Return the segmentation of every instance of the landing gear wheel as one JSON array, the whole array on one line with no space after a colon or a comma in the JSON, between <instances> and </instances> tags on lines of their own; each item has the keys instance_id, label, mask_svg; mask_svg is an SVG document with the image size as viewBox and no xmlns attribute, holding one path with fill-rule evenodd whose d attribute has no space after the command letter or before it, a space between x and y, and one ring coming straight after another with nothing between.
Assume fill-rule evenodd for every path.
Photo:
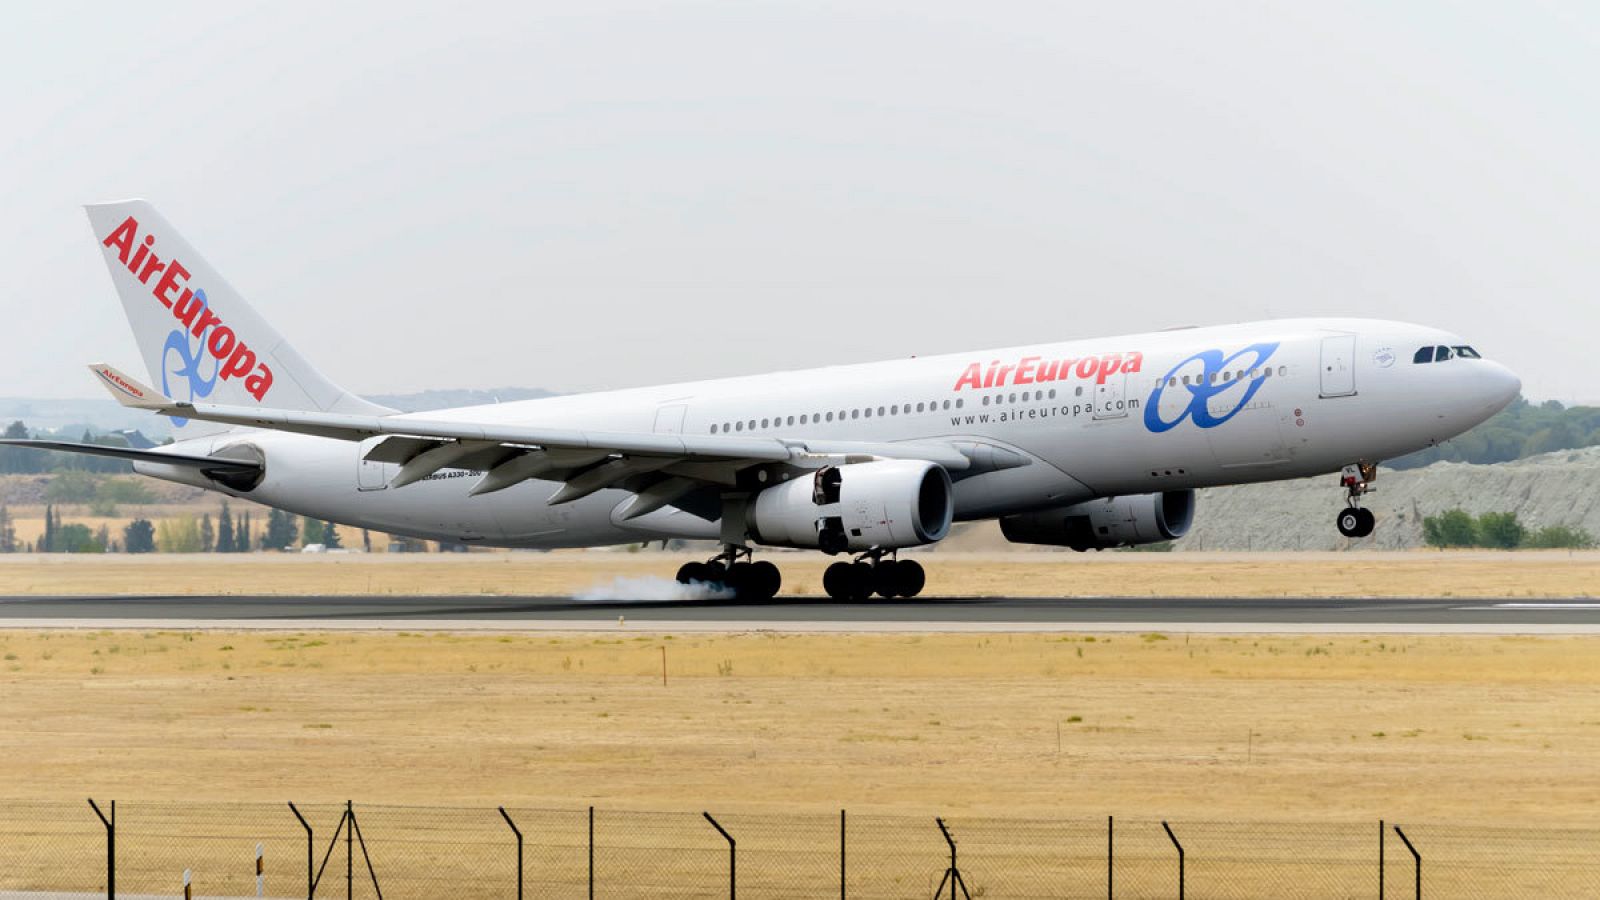
<instances>
[{"instance_id":1,"label":"landing gear wheel","mask_svg":"<svg viewBox=\"0 0 1600 900\"><path fill-rule=\"evenodd\" d=\"M924 589L926 582L926 575L922 566L915 560L897 561L897 576L899 583L898 596L905 598L911 598L916 596Z\"/></svg>"},{"instance_id":2,"label":"landing gear wheel","mask_svg":"<svg viewBox=\"0 0 1600 900\"><path fill-rule=\"evenodd\" d=\"M872 580L873 592L886 599L892 599L898 596L902 596L903 580L901 572L901 564L894 560L881 560L872 570Z\"/></svg>"},{"instance_id":3,"label":"landing gear wheel","mask_svg":"<svg viewBox=\"0 0 1600 900\"><path fill-rule=\"evenodd\" d=\"M689 562L681 566L677 573L676 579L679 584L687 585L698 582L703 583L708 581L707 565L699 562Z\"/></svg>"},{"instance_id":4,"label":"landing gear wheel","mask_svg":"<svg viewBox=\"0 0 1600 900\"><path fill-rule=\"evenodd\" d=\"M781 573L773 563L764 560L748 564L745 586L749 593L749 600L772 600L781 588ZM740 598L743 599L743 591Z\"/></svg>"},{"instance_id":5,"label":"landing gear wheel","mask_svg":"<svg viewBox=\"0 0 1600 900\"><path fill-rule=\"evenodd\" d=\"M749 570L751 566L747 563L736 563L729 567L724 584L726 590L731 591L737 600L750 600L753 586Z\"/></svg>"},{"instance_id":6,"label":"landing gear wheel","mask_svg":"<svg viewBox=\"0 0 1600 900\"><path fill-rule=\"evenodd\" d=\"M871 597L874 589L874 566L866 562L855 562L848 567L848 599L857 602L865 601Z\"/></svg>"},{"instance_id":7,"label":"landing gear wheel","mask_svg":"<svg viewBox=\"0 0 1600 900\"><path fill-rule=\"evenodd\" d=\"M1369 510L1364 508L1352 507L1341 511L1336 519L1336 526L1341 534L1350 538L1357 538L1369 536L1375 528L1375 515Z\"/></svg>"},{"instance_id":8,"label":"landing gear wheel","mask_svg":"<svg viewBox=\"0 0 1600 900\"><path fill-rule=\"evenodd\" d=\"M842 601L850 599L850 589L849 585L851 564L842 562L835 562L826 568L823 578L823 588L830 598Z\"/></svg>"}]
</instances>

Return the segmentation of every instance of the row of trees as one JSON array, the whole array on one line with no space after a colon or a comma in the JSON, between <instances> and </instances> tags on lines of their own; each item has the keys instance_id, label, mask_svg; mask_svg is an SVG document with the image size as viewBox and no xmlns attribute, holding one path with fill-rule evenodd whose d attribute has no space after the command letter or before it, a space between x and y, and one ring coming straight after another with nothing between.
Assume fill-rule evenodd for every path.
<instances>
[{"instance_id":1,"label":"row of trees","mask_svg":"<svg viewBox=\"0 0 1600 900\"><path fill-rule=\"evenodd\" d=\"M1557 525L1531 530L1521 523L1514 512L1489 512L1476 517L1458 508L1423 519L1424 538L1429 546L1445 548L1456 547L1474 547L1494 549L1589 549L1596 546L1595 538L1585 530Z\"/></svg>"},{"instance_id":2,"label":"row of trees","mask_svg":"<svg viewBox=\"0 0 1600 900\"><path fill-rule=\"evenodd\" d=\"M105 524L96 531L82 523L64 523L54 505L46 505L44 530L36 544L18 541L13 520L7 507L0 505L0 553L29 552L58 553L97 553L116 552L139 553L242 553L257 549L272 550L292 550L304 531L304 545L321 544L329 549L343 548L335 524L306 518L302 529L300 516L270 509L265 528L257 534L249 512L233 515L225 501L215 521L210 514L173 517L155 523L140 517L121 529L120 542ZM371 546L363 531L364 543Z\"/></svg>"},{"instance_id":3,"label":"row of trees","mask_svg":"<svg viewBox=\"0 0 1600 900\"><path fill-rule=\"evenodd\" d=\"M0 446L0 474L35 474L59 472L128 473L132 471L128 462L119 459L82 454L50 453L38 450L9 446ZM109 435L97 437L85 430L80 442L123 447L129 446L127 441L119 436ZM3 432L4 438L25 439L33 437L23 422L14 420Z\"/></svg>"}]
</instances>

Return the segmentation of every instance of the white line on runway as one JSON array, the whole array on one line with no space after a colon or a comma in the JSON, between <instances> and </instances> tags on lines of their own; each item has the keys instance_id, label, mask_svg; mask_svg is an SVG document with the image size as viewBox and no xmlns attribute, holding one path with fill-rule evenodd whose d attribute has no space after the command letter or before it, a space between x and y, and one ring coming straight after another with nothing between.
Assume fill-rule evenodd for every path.
<instances>
[{"instance_id":1,"label":"white line on runway","mask_svg":"<svg viewBox=\"0 0 1600 900\"><path fill-rule=\"evenodd\" d=\"M375 619L365 620L219 619L39 619L5 619L0 630L151 630L384 632L388 631L509 633L532 632L667 634L676 633L755 633L834 634L865 633L913 634L922 633L1127 633L1163 632L1205 634L1476 634L1501 635L1600 635L1600 622L1573 624L1545 623L1435 623L1395 624L1373 623L1124 622L1045 622L757 621L645 620L515 620L473 619L463 620Z\"/></svg>"},{"instance_id":2,"label":"white line on runway","mask_svg":"<svg viewBox=\"0 0 1600 900\"><path fill-rule=\"evenodd\" d=\"M1517 602L1496 604L1485 606L1474 606L1452 607L1456 610L1489 610L1512 611L1543 610L1600 610L1600 603L1557 603Z\"/></svg>"}]
</instances>

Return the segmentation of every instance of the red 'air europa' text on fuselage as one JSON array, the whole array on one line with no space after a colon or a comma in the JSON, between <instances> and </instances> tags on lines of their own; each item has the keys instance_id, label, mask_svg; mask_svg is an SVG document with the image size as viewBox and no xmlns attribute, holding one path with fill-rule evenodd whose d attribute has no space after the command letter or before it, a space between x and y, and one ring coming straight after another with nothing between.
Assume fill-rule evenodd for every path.
<instances>
[{"instance_id":1,"label":"red 'air europa' text on fuselage","mask_svg":"<svg viewBox=\"0 0 1600 900\"><path fill-rule=\"evenodd\" d=\"M1094 379L1096 384L1103 384L1110 378L1120 373L1137 373L1142 369L1143 352L1117 352L1066 359L1048 359L1038 356L1023 357L1015 363L1003 364L999 360L991 361L986 367L976 362L969 364L956 382L954 390L959 391L965 388L982 389L1063 381L1073 378L1084 380Z\"/></svg>"},{"instance_id":2,"label":"red 'air europa' text on fuselage","mask_svg":"<svg viewBox=\"0 0 1600 900\"><path fill-rule=\"evenodd\" d=\"M104 246L117 248L119 259L142 284L148 285L156 274L161 273L151 290L152 296L172 311L173 316L197 338L203 338L204 348L219 362L218 373L225 380L245 375L244 389L260 402L273 384L273 373L265 363L258 363L256 355L239 335L186 283L190 274L177 259L161 260L153 251L155 236L147 234L139 241L139 223L131 215L102 241Z\"/></svg>"}]
</instances>

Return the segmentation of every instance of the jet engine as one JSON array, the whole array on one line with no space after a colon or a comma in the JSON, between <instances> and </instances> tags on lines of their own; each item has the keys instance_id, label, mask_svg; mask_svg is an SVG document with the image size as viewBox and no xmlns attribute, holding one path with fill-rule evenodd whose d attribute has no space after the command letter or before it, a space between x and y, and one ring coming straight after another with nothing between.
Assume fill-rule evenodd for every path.
<instances>
[{"instance_id":1,"label":"jet engine","mask_svg":"<svg viewBox=\"0 0 1600 900\"><path fill-rule=\"evenodd\" d=\"M1043 511L1000 518L1001 532L1010 542L1070 547L1080 551L1152 543L1183 537L1192 525L1196 503L1193 489L1138 495L1110 497Z\"/></svg>"},{"instance_id":2,"label":"jet engine","mask_svg":"<svg viewBox=\"0 0 1600 900\"><path fill-rule=\"evenodd\" d=\"M849 550L892 549L928 544L945 538L952 523L954 508L953 488L947 472L937 464L913 460L881 460L820 468L814 474L761 490L747 511L747 523L755 540L768 545L821 549L829 555Z\"/></svg>"}]
</instances>

